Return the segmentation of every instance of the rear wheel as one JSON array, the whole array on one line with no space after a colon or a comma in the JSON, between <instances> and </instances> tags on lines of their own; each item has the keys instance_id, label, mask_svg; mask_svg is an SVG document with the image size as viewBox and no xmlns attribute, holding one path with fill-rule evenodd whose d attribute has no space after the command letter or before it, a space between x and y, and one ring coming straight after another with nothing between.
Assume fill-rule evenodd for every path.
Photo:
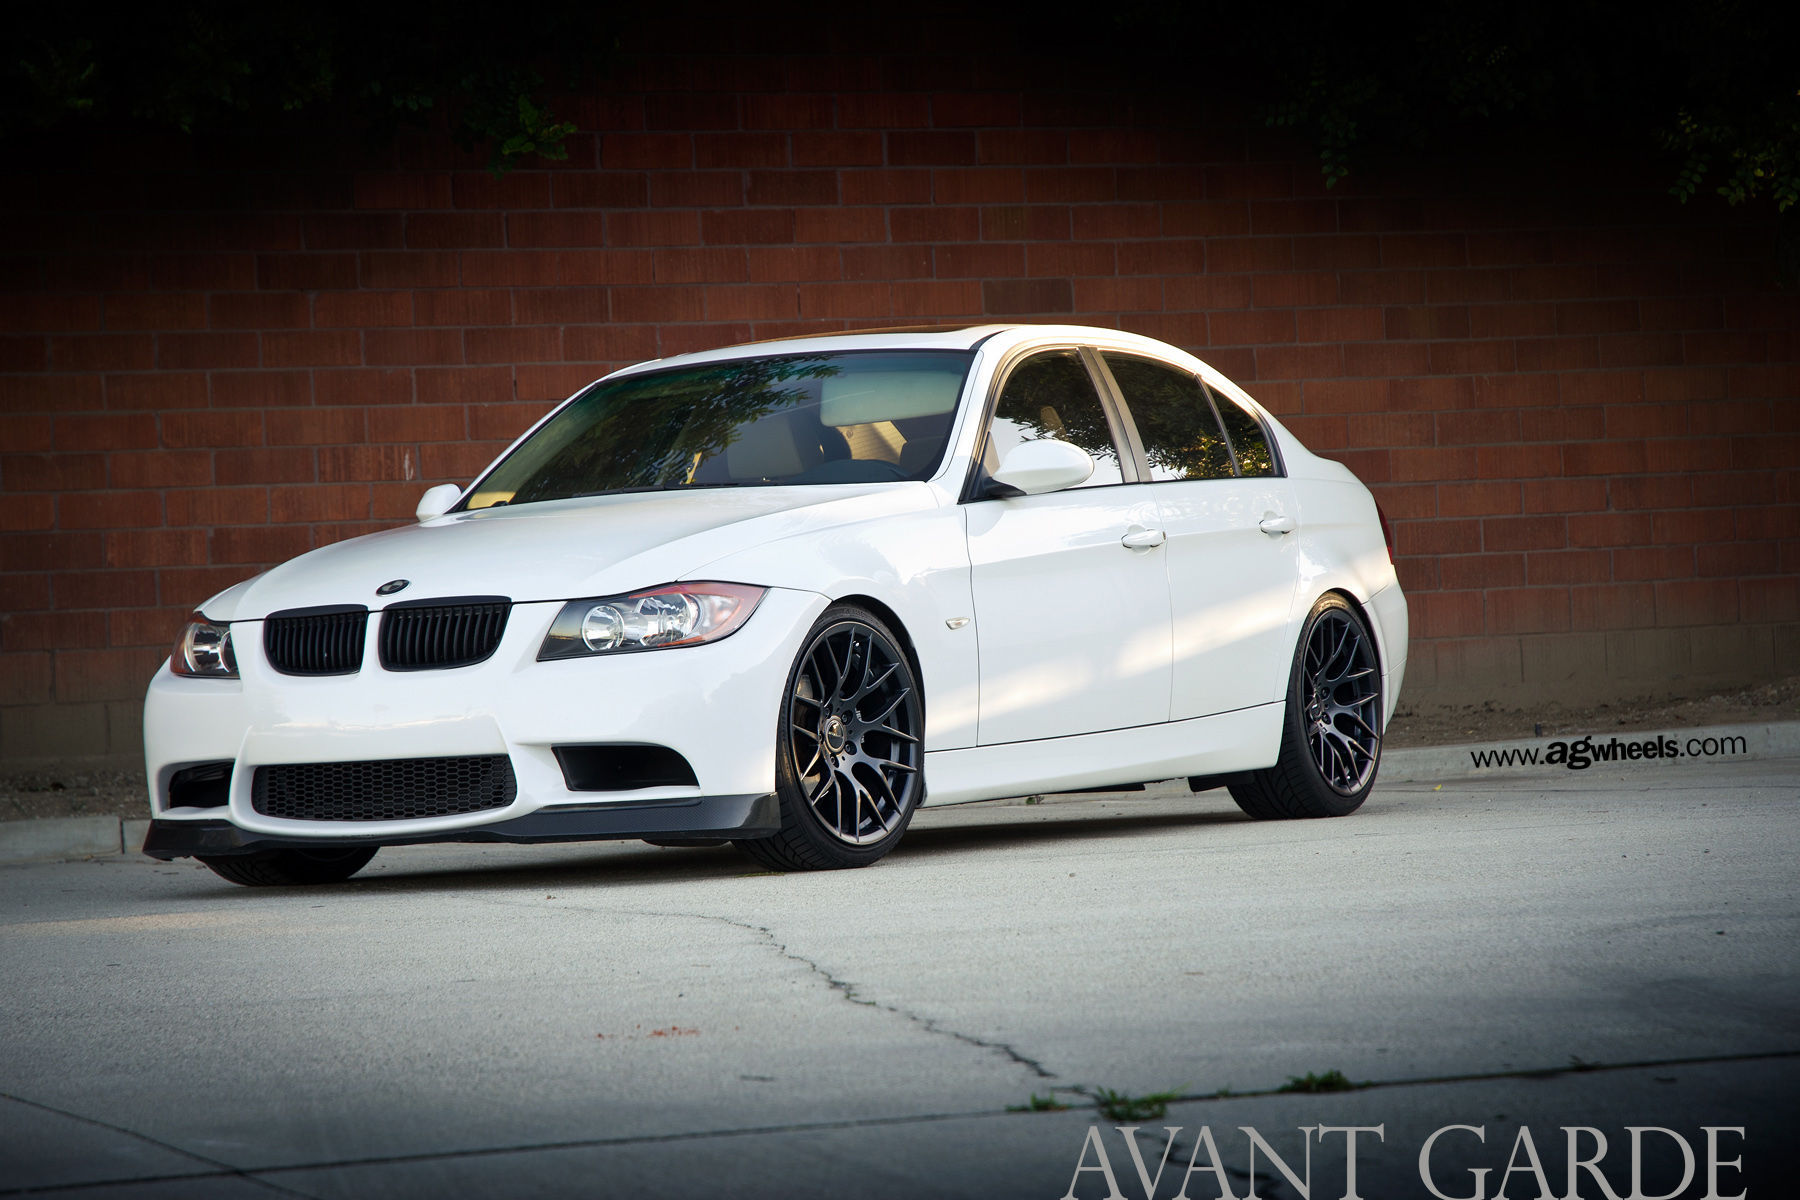
<instances>
[{"instance_id":1,"label":"rear wheel","mask_svg":"<svg viewBox=\"0 0 1800 1200\"><path fill-rule=\"evenodd\" d=\"M887 854L899 842L923 793L922 770L923 703L917 679L893 632L876 616L852 605L835 605L820 617L807 637L789 675L778 724L776 778L782 821L780 832L768 838L738 840L736 844L764 864L779 870L825 869L867 866Z\"/></svg>"},{"instance_id":2,"label":"rear wheel","mask_svg":"<svg viewBox=\"0 0 1800 1200\"><path fill-rule=\"evenodd\" d=\"M1279 758L1273 767L1235 777L1228 788L1242 811L1259 820L1343 816L1358 809L1371 791L1379 764L1383 708L1380 670L1374 643L1364 620L1343 597L1329 593L1315 605L1300 638L1290 679Z\"/></svg>"},{"instance_id":3,"label":"rear wheel","mask_svg":"<svg viewBox=\"0 0 1800 1200\"><path fill-rule=\"evenodd\" d=\"M335 883L345 881L369 863L376 854L376 847L353 847L340 849L284 849L229 856L201 857L200 861L221 877L231 882L246 886L300 886Z\"/></svg>"}]
</instances>

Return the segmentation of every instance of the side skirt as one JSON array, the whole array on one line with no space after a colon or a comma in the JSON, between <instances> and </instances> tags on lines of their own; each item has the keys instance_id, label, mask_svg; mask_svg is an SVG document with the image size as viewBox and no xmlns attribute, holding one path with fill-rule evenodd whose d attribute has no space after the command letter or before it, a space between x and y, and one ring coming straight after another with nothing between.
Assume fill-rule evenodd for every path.
<instances>
[{"instance_id":1,"label":"side skirt","mask_svg":"<svg viewBox=\"0 0 1800 1200\"><path fill-rule=\"evenodd\" d=\"M1284 703L1272 703L1229 712L1174 722L1068 737L926 752L927 806L1053 792L1062 793L1182 777L1223 775L1272 766L1278 756Z\"/></svg>"}]
</instances>

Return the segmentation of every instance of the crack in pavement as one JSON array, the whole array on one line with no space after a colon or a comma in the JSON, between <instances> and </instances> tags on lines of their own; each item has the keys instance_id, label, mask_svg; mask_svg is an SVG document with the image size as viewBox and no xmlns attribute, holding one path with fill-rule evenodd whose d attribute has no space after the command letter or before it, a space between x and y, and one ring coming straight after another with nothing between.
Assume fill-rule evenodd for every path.
<instances>
[{"instance_id":1,"label":"crack in pavement","mask_svg":"<svg viewBox=\"0 0 1800 1200\"><path fill-rule=\"evenodd\" d=\"M0 1195L28 1194L32 1192L94 1187L106 1187L165 1178L176 1179L237 1177L282 1195L306 1197L310 1200L310 1195L254 1176L250 1172L223 1161L184 1148L130 1128L6 1092L0 1092L0 1099L92 1126L142 1142L153 1147L216 1168L207 1172L47 1186L48 1187L0 1190Z\"/></svg>"},{"instance_id":2,"label":"crack in pavement","mask_svg":"<svg viewBox=\"0 0 1800 1200\"><path fill-rule=\"evenodd\" d=\"M819 978L849 1003L898 1016L928 1033L996 1054L1029 1071L1042 1080L1058 1080L1060 1076L1009 1043L983 1038L948 1027L937 1019L913 1012L901 1006L867 998L859 994L856 983L839 978L815 961L795 952L768 927L715 914L629 909L606 909L563 900L559 905L566 910L578 909L598 914L693 920L716 923L756 934L783 958L800 965ZM527 902L481 896L469 898L479 902L508 907L542 908L541 902Z\"/></svg>"},{"instance_id":3,"label":"crack in pavement","mask_svg":"<svg viewBox=\"0 0 1800 1200\"><path fill-rule=\"evenodd\" d=\"M695 919L716 922L760 935L782 957L803 966L823 980L848 1002L898 1016L931 1034L949 1038L969 1046L998 1054L1032 1072L1038 1079L1055 1080L1060 1076L1009 1043L983 1038L947 1027L935 1018L928 1017L897 1005L866 998L860 995L854 982L838 978L815 961L795 952L769 928L712 914L647 912L635 909L632 915Z\"/></svg>"},{"instance_id":4,"label":"crack in pavement","mask_svg":"<svg viewBox=\"0 0 1800 1200\"><path fill-rule=\"evenodd\" d=\"M261 1176L376 1166L397 1165L548 1152L795 1133L803 1134L976 1119L1029 1119L1040 1114L984 1109L968 1111L862 1118L531 1143L287 1164L258 1168L236 1168L222 1164L219 1171L125 1178L83 1183L0 1189L0 1197L72 1192L134 1184L239 1176L292 1195L308 1196L265 1180ZM1545 1078L1566 1074L1598 1074L1679 1066L1712 1065L1800 1058L1800 1049L1597 1064L1373 1081L1358 1084L1356 1091L1530 1078ZM1278 1089L1175 1097L1169 1103L1213 1102L1222 1103L1284 1094ZM210 1161L188 1151L176 1151L199 1161ZM155 1141L133 1131L119 1129L120 1133ZM20 1102L55 1112L61 1111L24 1100ZM110 1129L104 1122L74 1117Z\"/></svg>"}]
</instances>

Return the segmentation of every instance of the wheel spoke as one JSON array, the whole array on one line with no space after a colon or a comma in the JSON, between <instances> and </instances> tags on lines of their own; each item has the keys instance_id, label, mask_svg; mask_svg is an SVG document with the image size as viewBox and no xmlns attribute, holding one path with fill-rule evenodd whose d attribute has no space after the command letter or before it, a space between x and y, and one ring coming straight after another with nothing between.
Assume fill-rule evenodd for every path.
<instances>
[{"instance_id":1,"label":"wheel spoke","mask_svg":"<svg viewBox=\"0 0 1800 1200\"><path fill-rule=\"evenodd\" d=\"M868 673L865 669L864 683L858 693L858 698L868 695L880 689L899 669L899 662L889 664L879 677L872 681L868 680Z\"/></svg>"},{"instance_id":2,"label":"wheel spoke","mask_svg":"<svg viewBox=\"0 0 1800 1200\"><path fill-rule=\"evenodd\" d=\"M910 693L910 689L902 688L879 714L863 719L870 725L883 725L889 716L894 712Z\"/></svg>"},{"instance_id":3,"label":"wheel spoke","mask_svg":"<svg viewBox=\"0 0 1800 1200\"><path fill-rule=\"evenodd\" d=\"M854 693L849 683L850 671L855 658L856 642L856 633L852 629L845 643L844 661L838 673L838 685L833 693L841 699L848 699Z\"/></svg>"}]
</instances>

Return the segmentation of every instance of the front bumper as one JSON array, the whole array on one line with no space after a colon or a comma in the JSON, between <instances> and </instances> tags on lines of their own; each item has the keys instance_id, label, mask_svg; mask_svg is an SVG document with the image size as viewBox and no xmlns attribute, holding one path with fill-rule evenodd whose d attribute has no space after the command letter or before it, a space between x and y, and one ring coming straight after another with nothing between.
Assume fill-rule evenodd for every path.
<instances>
[{"instance_id":1,"label":"front bumper","mask_svg":"<svg viewBox=\"0 0 1800 1200\"><path fill-rule=\"evenodd\" d=\"M283 846L382 845L465 840L533 841L675 836L759 836L767 830L754 803L774 791L776 731L787 672L826 598L811 592L774 588L742 629L716 643L661 651L547 662L535 659L558 602L515 603L497 651L483 663L442 670L388 671L381 666L374 643L379 622L372 614L362 670L349 676L297 677L276 673L263 654L261 621L233 623L239 680L188 679L159 670L145 700L145 743L153 825L145 851L153 856L238 853ZM504 754L516 778L516 797L502 806L449 815L376 820L294 819L257 812L252 785L259 767ZM673 749L692 767L693 783L606 791L573 789L556 756L558 746L645 745ZM171 779L188 766L231 762L229 793L217 808L171 803Z\"/></svg>"},{"instance_id":2,"label":"front bumper","mask_svg":"<svg viewBox=\"0 0 1800 1200\"><path fill-rule=\"evenodd\" d=\"M620 802L587 807L559 807L484 825L413 834L375 833L349 837L311 838L247 831L223 819L152 820L142 850L147 856L163 860L189 856L220 857L271 850L355 846L383 846L454 842L499 842L532 843L653 838L684 842L770 836L781 829L778 796L769 793L760 795L715 796L676 801Z\"/></svg>"}]
</instances>

